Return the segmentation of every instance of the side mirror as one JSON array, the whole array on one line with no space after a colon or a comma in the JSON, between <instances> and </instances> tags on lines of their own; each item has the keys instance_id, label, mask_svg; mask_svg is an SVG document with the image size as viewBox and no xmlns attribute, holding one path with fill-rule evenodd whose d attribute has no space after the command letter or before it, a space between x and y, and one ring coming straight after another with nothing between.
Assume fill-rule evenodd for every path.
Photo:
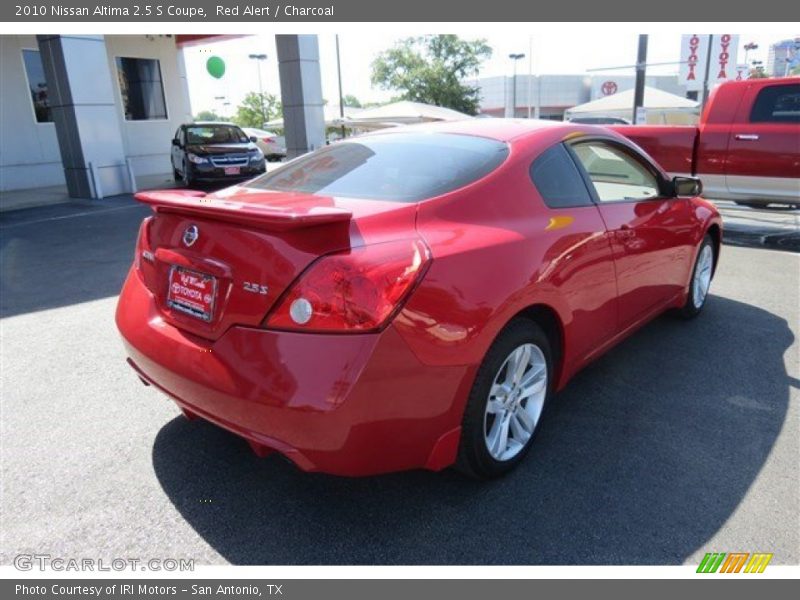
<instances>
[{"instance_id":1,"label":"side mirror","mask_svg":"<svg viewBox=\"0 0 800 600\"><path fill-rule=\"evenodd\" d=\"M258 141L256 136L250 136L249 138L250 142L255 143Z\"/></svg>"},{"instance_id":2,"label":"side mirror","mask_svg":"<svg viewBox=\"0 0 800 600\"><path fill-rule=\"evenodd\" d=\"M172 141L172 145L178 147L180 147L180 142L178 138L173 138Z\"/></svg>"},{"instance_id":3,"label":"side mirror","mask_svg":"<svg viewBox=\"0 0 800 600\"><path fill-rule=\"evenodd\" d=\"M700 179L693 177L685 177L677 176L672 179L673 192L675 197L693 197L702 194L703 187Z\"/></svg>"}]
</instances>

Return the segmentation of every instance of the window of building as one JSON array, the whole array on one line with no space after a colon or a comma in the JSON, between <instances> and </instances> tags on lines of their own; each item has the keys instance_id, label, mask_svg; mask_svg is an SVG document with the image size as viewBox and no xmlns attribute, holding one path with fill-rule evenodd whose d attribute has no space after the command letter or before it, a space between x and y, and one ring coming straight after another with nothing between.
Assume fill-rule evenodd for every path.
<instances>
[{"instance_id":1,"label":"window of building","mask_svg":"<svg viewBox=\"0 0 800 600\"><path fill-rule=\"evenodd\" d=\"M122 57L117 57L116 62L123 107L126 121L167 119L167 112L160 66L158 59L149 59Z\"/></svg>"},{"instance_id":2,"label":"window of building","mask_svg":"<svg viewBox=\"0 0 800 600\"><path fill-rule=\"evenodd\" d=\"M48 88L40 53L38 50L24 49L22 51L23 59L36 121L39 123L53 122L48 97Z\"/></svg>"},{"instance_id":3,"label":"window of building","mask_svg":"<svg viewBox=\"0 0 800 600\"><path fill-rule=\"evenodd\" d=\"M578 169L564 146L559 143L542 153L533 163L530 168L530 176L535 186L547 206L551 208L562 208L591 205L592 201L588 190Z\"/></svg>"},{"instance_id":4,"label":"window of building","mask_svg":"<svg viewBox=\"0 0 800 600\"><path fill-rule=\"evenodd\" d=\"M778 85L766 87L759 92L750 115L751 122L773 122L800 123L800 84L791 84L789 85Z\"/></svg>"},{"instance_id":5,"label":"window of building","mask_svg":"<svg viewBox=\"0 0 800 600\"><path fill-rule=\"evenodd\" d=\"M658 179L648 168L631 155L619 148L603 142L585 142L572 146L575 154L587 173L601 202L629 201L653 198L660 195Z\"/></svg>"}]
</instances>

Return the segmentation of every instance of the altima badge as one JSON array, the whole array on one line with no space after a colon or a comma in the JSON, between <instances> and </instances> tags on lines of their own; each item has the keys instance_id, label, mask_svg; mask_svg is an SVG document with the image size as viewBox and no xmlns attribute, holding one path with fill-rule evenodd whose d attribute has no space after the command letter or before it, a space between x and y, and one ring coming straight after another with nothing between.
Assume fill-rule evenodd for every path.
<instances>
[{"instance_id":1,"label":"altima badge","mask_svg":"<svg viewBox=\"0 0 800 600\"><path fill-rule=\"evenodd\" d=\"M199 236L199 228L195 225L190 225L184 232L182 239L185 246L189 247L193 245L197 240Z\"/></svg>"}]
</instances>

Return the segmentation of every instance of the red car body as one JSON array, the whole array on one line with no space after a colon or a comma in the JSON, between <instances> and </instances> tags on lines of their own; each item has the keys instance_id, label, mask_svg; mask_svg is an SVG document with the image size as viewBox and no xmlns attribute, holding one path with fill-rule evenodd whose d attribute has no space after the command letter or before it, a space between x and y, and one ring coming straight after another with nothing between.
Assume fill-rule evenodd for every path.
<instances>
[{"instance_id":1,"label":"red car body","mask_svg":"<svg viewBox=\"0 0 800 600\"><path fill-rule=\"evenodd\" d=\"M509 148L504 162L476 181L430 199L407 203L260 190L241 185L210 195L175 191L140 193L137 198L152 205L156 214L142 225L134 261L120 298L116 316L131 365L142 379L170 396L188 416L202 417L246 439L260 456L277 450L304 470L354 476L416 468L441 470L455 462L466 399L488 347L515 315L530 314L539 320L557 350L554 387L561 389L578 370L662 311L685 304L694 263L701 240L710 232L718 254L722 223L713 205L698 197L663 197L640 201L555 209L546 206L528 174L532 163L544 150L569 140L598 137L639 152L628 139L597 127L486 119L425 126L424 132L495 139ZM287 330L274 312L323 256L344 256L347 261L363 249L394 247L383 243L414 246L417 258L417 279L396 302L382 327L356 332ZM207 320L173 309L167 301L169 276L176 265L215 277L215 314ZM189 248L182 239L193 224L202 232ZM265 284L266 295L251 287Z\"/></svg>"},{"instance_id":2,"label":"red car body","mask_svg":"<svg viewBox=\"0 0 800 600\"><path fill-rule=\"evenodd\" d=\"M800 77L786 77L725 82L712 91L697 126L612 126L614 130L628 137L644 149L668 172L675 175L690 174L701 178L707 195L713 198L728 199L745 203L765 203L772 202L800 205Z\"/></svg>"}]
</instances>

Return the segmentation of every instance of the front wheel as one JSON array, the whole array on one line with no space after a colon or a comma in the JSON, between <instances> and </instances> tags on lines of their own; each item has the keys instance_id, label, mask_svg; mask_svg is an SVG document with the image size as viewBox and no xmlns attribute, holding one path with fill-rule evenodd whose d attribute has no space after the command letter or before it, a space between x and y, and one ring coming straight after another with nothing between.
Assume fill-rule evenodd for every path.
<instances>
[{"instance_id":1,"label":"front wheel","mask_svg":"<svg viewBox=\"0 0 800 600\"><path fill-rule=\"evenodd\" d=\"M698 315L704 306L708 293L714 268L714 255L713 242L710 235L706 235L701 244L694 267L692 274L692 279L689 288L689 293L685 305L681 308L680 313L684 318L692 318Z\"/></svg>"},{"instance_id":2,"label":"front wheel","mask_svg":"<svg viewBox=\"0 0 800 600\"><path fill-rule=\"evenodd\" d=\"M547 336L535 322L522 318L513 320L493 343L478 371L464 414L457 466L460 471L477 478L486 479L501 476L515 467L530 449L544 408L552 389L552 354Z\"/></svg>"},{"instance_id":3,"label":"front wheel","mask_svg":"<svg viewBox=\"0 0 800 600\"><path fill-rule=\"evenodd\" d=\"M183 163L182 182L183 186L187 188L191 188L194 182L190 174L189 169L185 162Z\"/></svg>"}]
</instances>

